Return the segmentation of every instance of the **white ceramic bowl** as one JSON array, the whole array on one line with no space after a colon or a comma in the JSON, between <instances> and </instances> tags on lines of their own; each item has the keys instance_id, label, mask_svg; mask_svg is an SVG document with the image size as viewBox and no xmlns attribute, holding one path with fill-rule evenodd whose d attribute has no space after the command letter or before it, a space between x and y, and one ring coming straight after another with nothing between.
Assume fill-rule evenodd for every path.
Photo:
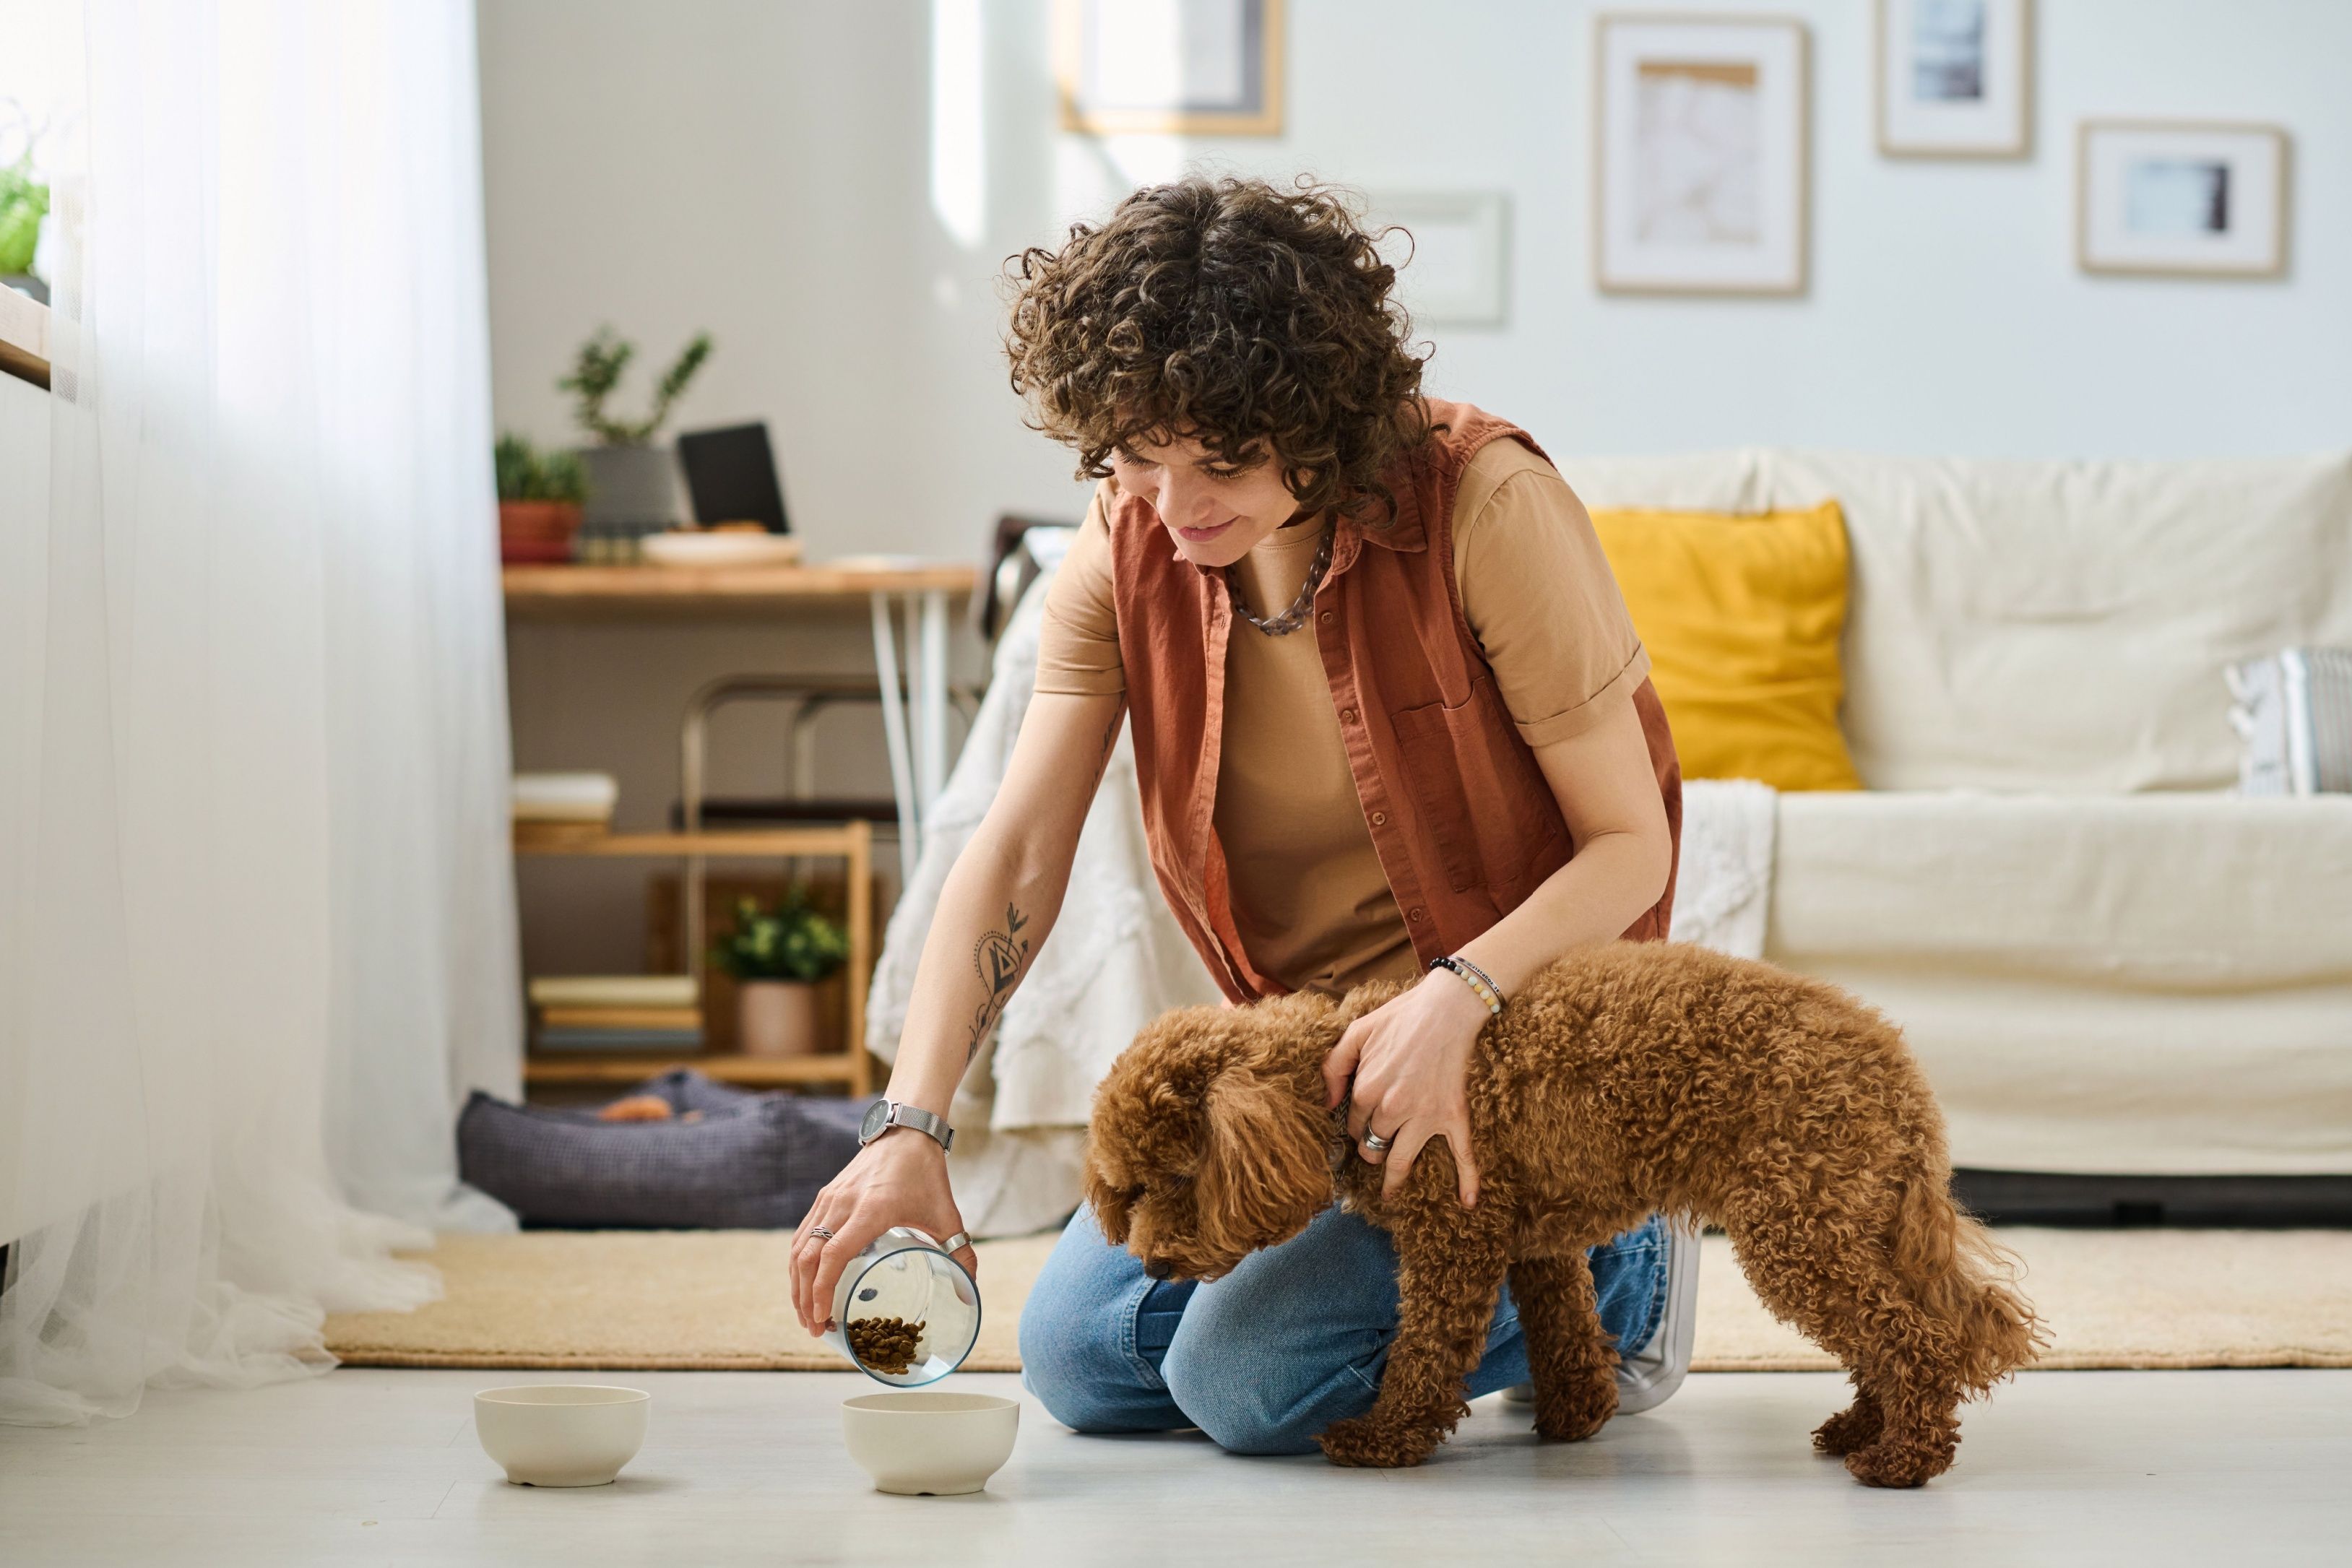
<instances>
[{"instance_id":1,"label":"white ceramic bowl","mask_svg":"<svg viewBox=\"0 0 2352 1568\"><path fill-rule=\"evenodd\" d=\"M1017 1431L1020 1405L1013 1399L982 1395L925 1392L899 1392L868 1395L845 1400L843 1408L844 1434L850 1455L873 1479L877 1490L889 1493L942 1496L978 1492L1011 1455Z\"/></svg>"},{"instance_id":2,"label":"white ceramic bowl","mask_svg":"<svg viewBox=\"0 0 2352 1568\"><path fill-rule=\"evenodd\" d=\"M541 1487L581 1487L608 1484L638 1451L647 1429L650 1396L643 1391L619 1386L548 1384L488 1389L475 1395L476 1427L483 1450L504 1469L510 1483Z\"/></svg>"}]
</instances>

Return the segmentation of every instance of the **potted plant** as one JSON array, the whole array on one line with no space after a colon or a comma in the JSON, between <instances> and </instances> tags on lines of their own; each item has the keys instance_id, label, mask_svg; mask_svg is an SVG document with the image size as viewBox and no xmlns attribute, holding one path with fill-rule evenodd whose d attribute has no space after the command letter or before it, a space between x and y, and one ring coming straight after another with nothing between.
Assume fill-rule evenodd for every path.
<instances>
[{"instance_id":1,"label":"potted plant","mask_svg":"<svg viewBox=\"0 0 2352 1568\"><path fill-rule=\"evenodd\" d=\"M572 371L557 382L559 389L573 393L575 421L595 444L583 451L588 486L586 521L593 526L665 526L671 521L674 493L672 457L667 448L651 444L677 398L682 394L713 350L709 333L697 333L657 382L652 405L645 418L631 422L608 413L604 405L636 352L634 344L617 338L610 327L603 327L578 350Z\"/></svg>"},{"instance_id":2,"label":"potted plant","mask_svg":"<svg viewBox=\"0 0 2352 1568\"><path fill-rule=\"evenodd\" d=\"M509 564L570 560L573 537L581 528L585 480L577 456L567 451L539 452L527 439L510 433L499 437L494 452L499 509L501 559Z\"/></svg>"},{"instance_id":3,"label":"potted plant","mask_svg":"<svg viewBox=\"0 0 2352 1568\"><path fill-rule=\"evenodd\" d=\"M739 983L739 1042L745 1054L766 1057L797 1056L814 1052L819 1040L816 985L840 970L848 956L848 936L842 925L811 905L803 889L796 886L786 894L773 913L764 913L754 899L739 900L733 932L712 951L712 962Z\"/></svg>"},{"instance_id":4,"label":"potted plant","mask_svg":"<svg viewBox=\"0 0 2352 1568\"><path fill-rule=\"evenodd\" d=\"M25 147L13 163L0 165L0 286L13 287L46 304L48 297L46 282L34 273L44 222L50 210L50 187L34 175L34 151L39 136L26 120Z\"/></svg>"}]
</instances>

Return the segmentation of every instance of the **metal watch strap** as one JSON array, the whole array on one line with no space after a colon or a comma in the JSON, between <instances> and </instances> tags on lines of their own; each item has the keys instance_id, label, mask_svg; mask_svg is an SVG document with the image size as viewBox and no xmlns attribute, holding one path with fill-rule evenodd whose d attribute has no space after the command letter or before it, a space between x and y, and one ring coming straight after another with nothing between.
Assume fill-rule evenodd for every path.
<instances>
[{"instance_id":1,"label":"metal watch strap","mask_svg":"<svg viewBox=\"0 0 2352 1568\"><path fill-rule=\"evenodd\" d=\"M954 1130L944 1118L916 1106L894 1101L889 1103L889 1114L882 1132L897 1126L904 1126L930 1137L940 1145L944 1152L951 1152Z\"/></svg>"}]
</instances>

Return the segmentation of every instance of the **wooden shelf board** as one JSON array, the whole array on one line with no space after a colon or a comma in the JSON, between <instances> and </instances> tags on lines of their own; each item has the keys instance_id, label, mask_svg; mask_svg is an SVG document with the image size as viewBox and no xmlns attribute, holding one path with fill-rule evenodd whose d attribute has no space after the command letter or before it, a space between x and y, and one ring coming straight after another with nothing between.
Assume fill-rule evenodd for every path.
<instances>
[{"instance_id":1,"label":"wooden shelf board","mask_svg":"<svg viewBox=\"0 0 2352 1568\"><path fill-rule=\"evenodd\" d=\"M0 287L0 370L47 390L52 382L48 350L50 308L13 288Z\"/></svg>"},{"instance_id":2,"label":"wooden shelf board","mask_svg":"<svg viewBox=\"0 0 2352 1568\"><path fill-rule=\"evenodd\" d=\"M698 855L707 856L782 857L850 854L854 841L870 837L870 825L859 821L841 827L745 831L718 831L697 833L614 833L567 841L515 841L515 853L535 855L650 857Z\"/></svg>"},{"instance_id":3,"label":"wooden shelf board","mask_svg":"<svg viewBox=\"0 0 2352 1568\"><path fill-rule=\"evenodd\" d=\"M949 562L903 569L858 569L820 565L712 568L640 566L524 565L505 567L502 575L506 609L513 619L602 619L673 613L705 616L754 612L827 601L860 606L875 592L899 594L938 591L968 596L976 585L978 571L969 564Z\"/></svg>"},{"instance_id":4,"label":"wooden shelf board","mask_svg":"<svg viewBox=\"0 0 2352 1568\"><path fill-rule=\"evenodd\" d=\"M858 1068L849 1053L837 1051L801 1057L762 1058L730 1054L682 1055L603 1053L530 1054L524 1059L523 1082L530 1085L590 1084L630 1084L679 1068L691 1069L717 1081L751 1086L786 1086L814 1083L853 1083Z\"/></svg>"}]
</instances>

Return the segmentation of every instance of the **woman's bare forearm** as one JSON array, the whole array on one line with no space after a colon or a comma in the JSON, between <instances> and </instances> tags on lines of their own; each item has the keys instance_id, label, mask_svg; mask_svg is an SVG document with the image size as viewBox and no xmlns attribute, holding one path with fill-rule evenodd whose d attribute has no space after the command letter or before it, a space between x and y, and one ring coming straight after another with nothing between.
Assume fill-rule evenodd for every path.
<instances>
[{"instance_id":1,"label":"woman's bare forearm","mask_svg":"<svg viewBox=\"0 0 2352 1568\"><path fill-rule=\"evenodd\" d=\"M1517 908L1462 948L1462 954L1486 972L1507 996L1514 993L1539 969L1575 948L1613 941L1657 900L1664 880L1654 845L1634 831L1601 834L1580 847L1572 859L1545 880Z\"/></svg>"},{"instance_id":2,"label":"woman's bare forearm","mask_svg":"<svg viewBox=\"0 0 2352 1568\"><path fill-rule=\"evenodd\" d=\"M1559 804L1577 848L1573 855L1513 911L1461 950L1509 996L1544 966L1575 948L1612 941L1656 903L1671 872L1675 849L1641 722L1633 704L1629 702L1585 735L1537 749L1537 759Z\"/></svg>"},{"instance_id":3,"label":"woman's bare forearm","mask_svg":"<svg viewBox=\"0 0 2352 1568\"><path fill-rule=\"evenodd\" d=\"M1125 711L1118 699L1043 695L1034 699L997 800L949 873L923 950L887 1092L890 1096L946 1116L953 1094L1058 918L1080 828Z\"/></svg>"},{"instance_id":4,"label":"woman's bare forearm","mask_svg":"<svg viewBox=\"0 0 2352 1568\"><path fill-rule=\"evenodd\" d=\"M984 828L961 854L947 881L923 950L887 1092L890 1096L946 1116L955 1090L1055 922L1066 885L1068 862L1056 866L1021 842L1017 831Z\"/></svg>"}]
</instances>

